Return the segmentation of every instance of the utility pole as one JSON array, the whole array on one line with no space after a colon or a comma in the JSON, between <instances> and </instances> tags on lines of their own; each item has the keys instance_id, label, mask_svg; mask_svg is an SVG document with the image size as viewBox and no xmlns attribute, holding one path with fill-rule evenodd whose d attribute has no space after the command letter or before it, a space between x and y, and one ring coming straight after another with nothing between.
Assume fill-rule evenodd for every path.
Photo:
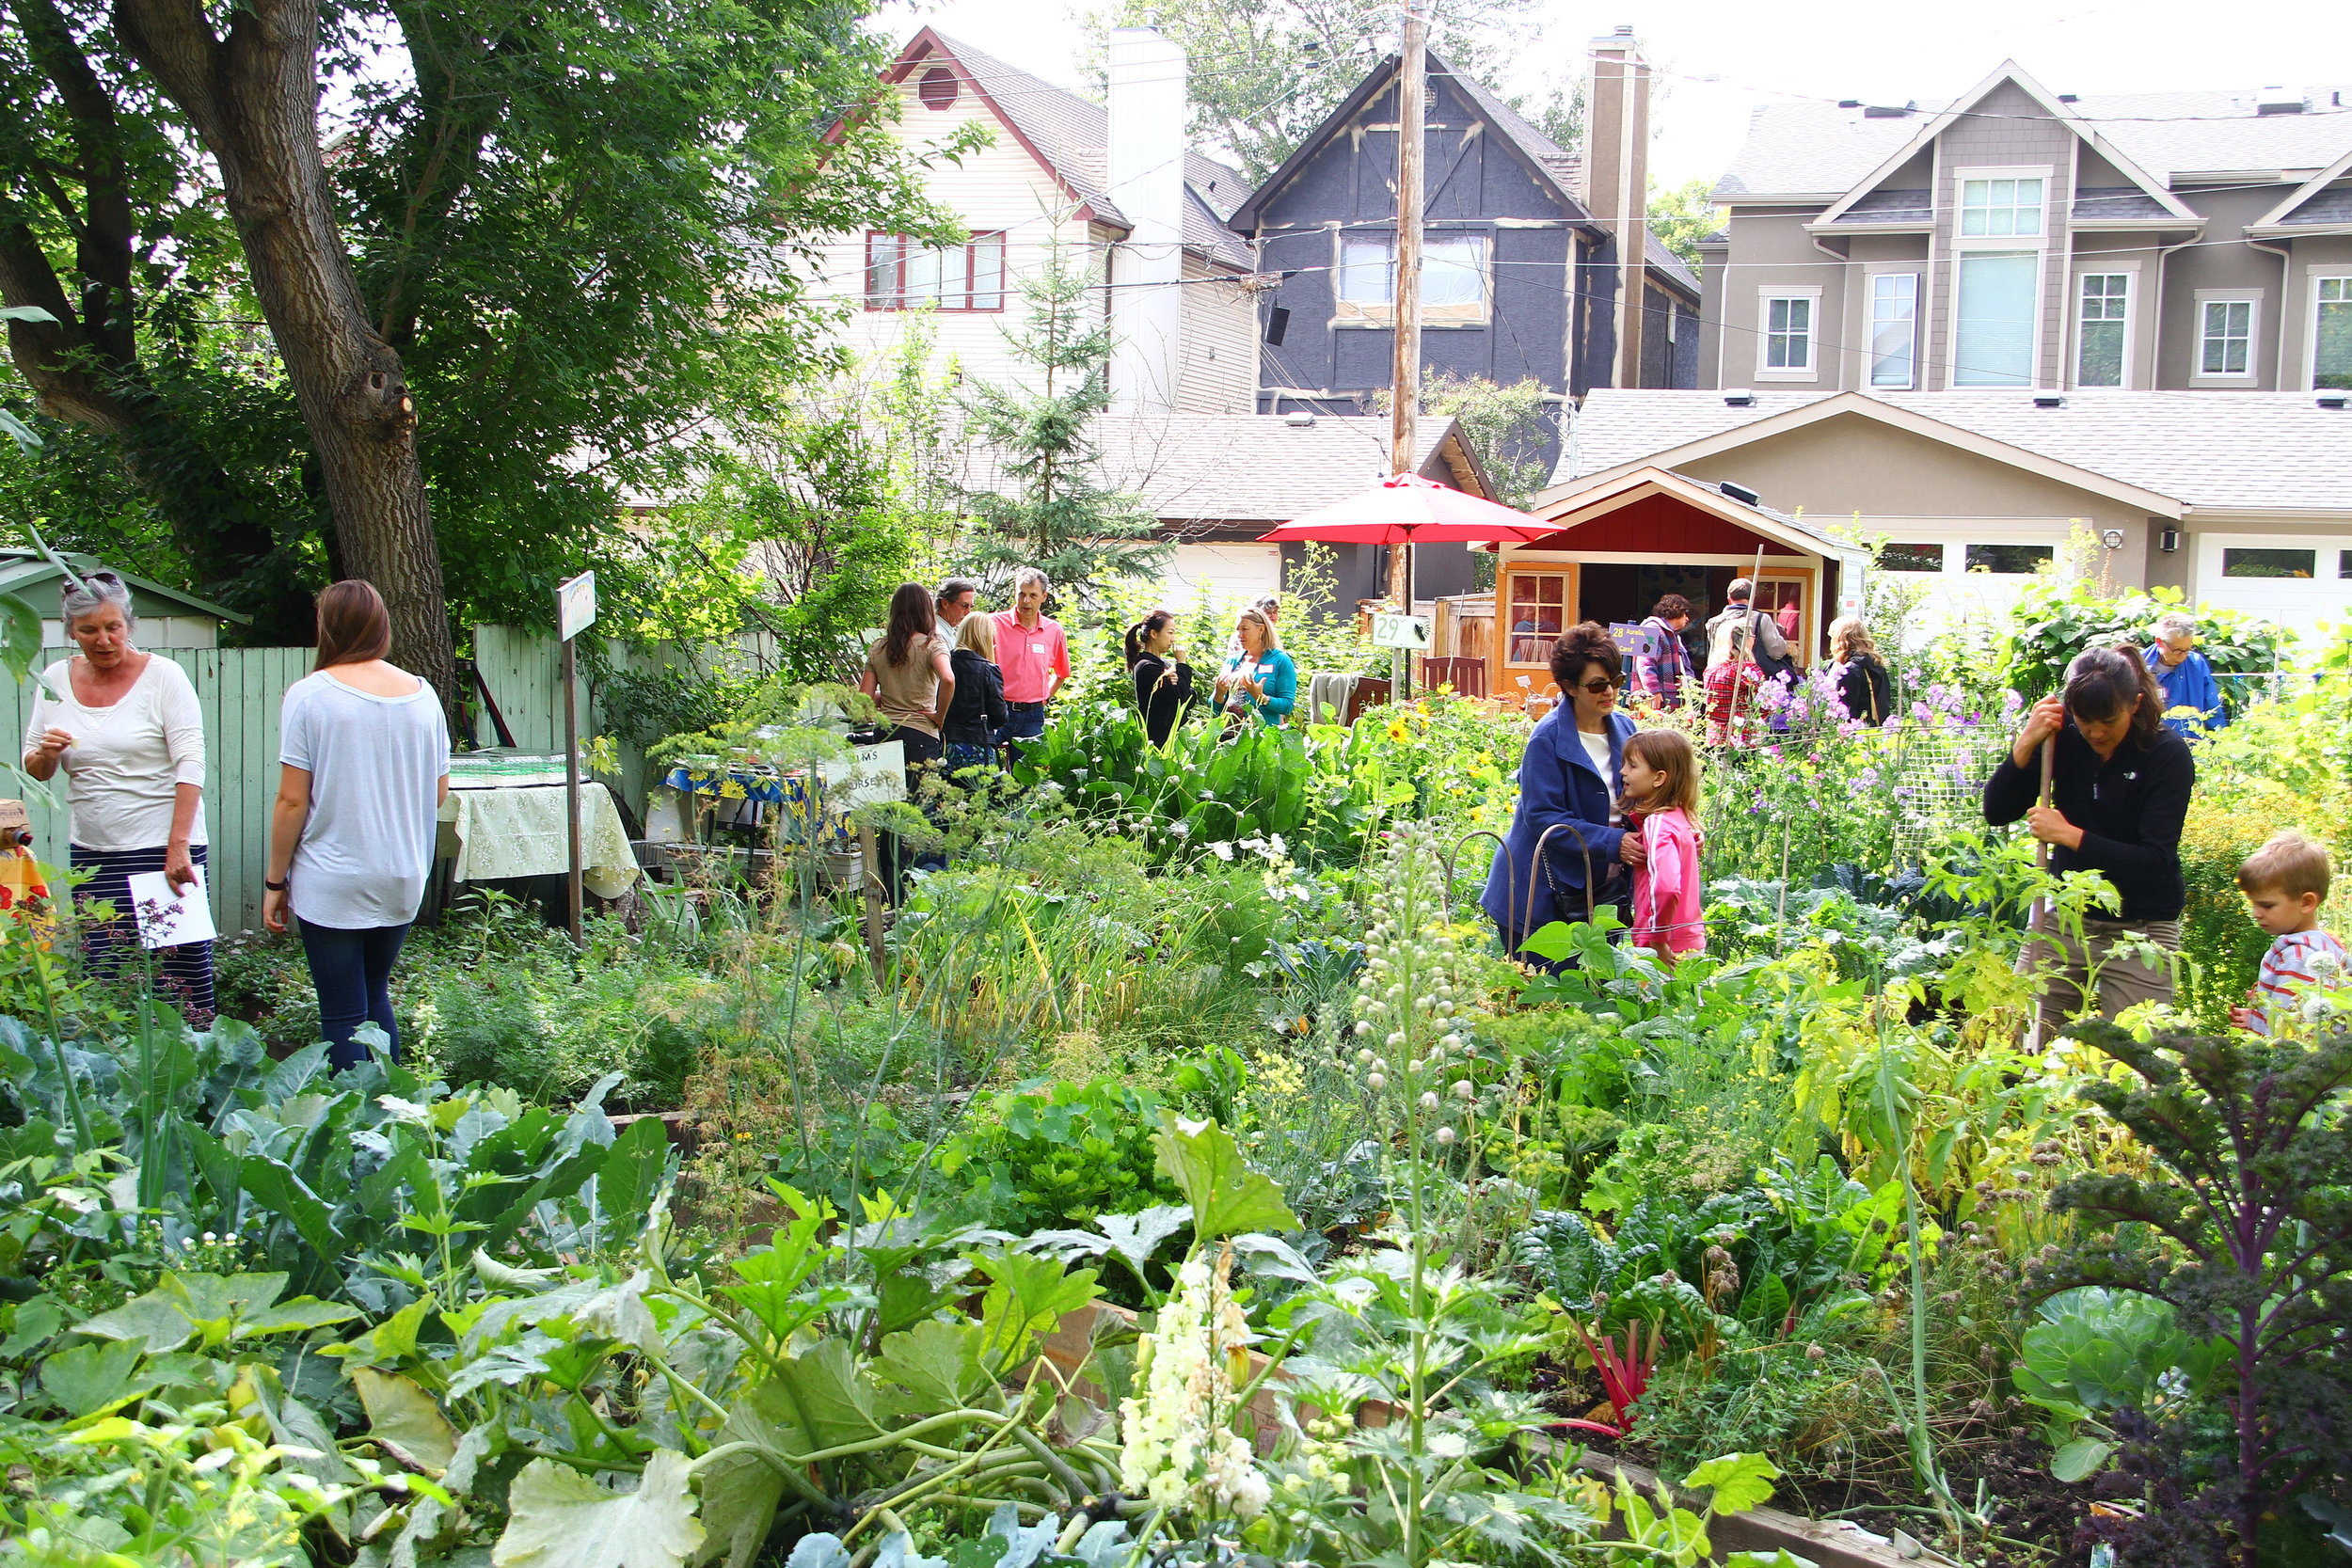
<instances>
[{"instance_id":1,"label":"utility pole","mask_svg":"<svg viewBox=\"0 0 2352 1568\"><path fill-rule=\"evenodd\" d=\"M1426 80L1426 18L1414 8L1414 0L1403 0L1398 98L1397 235L1393 312L1394 349L1392 372L1391 472L1413 472L1421 363L1421 312ZM1413 614L1410 543L1391 545L1389 594L1400 614ZM1402 700L1409 685L1411 655L1399 649L1395 695Z\"/></svg>"}]
</instances>

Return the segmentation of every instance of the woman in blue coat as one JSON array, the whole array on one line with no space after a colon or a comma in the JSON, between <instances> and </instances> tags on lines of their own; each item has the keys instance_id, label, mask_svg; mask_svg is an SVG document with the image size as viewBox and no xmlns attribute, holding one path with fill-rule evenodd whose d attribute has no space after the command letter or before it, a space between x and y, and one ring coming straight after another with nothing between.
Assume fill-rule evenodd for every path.
<instances>
[{"instance_id":1,"label":"woman in blue coat","mask_svg":"<svg viewBox=\"0 0 2352 1568\"><path fill-rule=\"evenodd\" d=\"M1632 870L1643 859L1641 835L1626 831L1614 804L1621 795L1624 743L1635 732L1632 721L1615 709L1623 681L1622 656L1605 626L1587 621L1560 638L1549 663L1565 700L1533 730L1518 773L1519 797L1502 849L1491 867L1481 906L1496 924L1507 951L1517 956L1527 935L1551 922L1586 920L1595 905L1614 906L1625 920ZM1587 863L1595 887L1586 886Z\"/></svg>"}]
</instances>

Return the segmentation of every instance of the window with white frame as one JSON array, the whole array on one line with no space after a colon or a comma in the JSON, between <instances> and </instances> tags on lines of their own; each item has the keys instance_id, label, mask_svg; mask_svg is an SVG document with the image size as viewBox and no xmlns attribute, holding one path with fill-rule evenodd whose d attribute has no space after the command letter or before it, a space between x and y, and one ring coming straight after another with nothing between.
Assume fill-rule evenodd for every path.
<instances>
[{"instance_id":1,"label":"window with white frame","mask_svg":"<svg viewBox=\"0 0 2352 1568\"><path fill-rule=\"evenodd\" d=\"M2312 386L2323 388L2352 388L2352 276L2315 277Z\"/></svg>"},{"instance_id":2,"label":"window with white frame","mask_svg":"<svg viewBox=\"0 0 2352 1568\"><path fill-rule=\"evenodd\" d=\"M1950 382L1953 387L2014 387L2033 385L2037 318L2041 303L2039 280L2042 256L2037 251L1987 250L1962 253L1957 261L1957 300L1954 313Z\"/></svg>"},{"instance_id":3,"label":"window with white frame","mask_svg":"<svg viewBox=\"0 0 2352 1568\"><path fill-rule=\"evenodd\" d=\"M1422 315L1426 325L1484 322L1488 316L1487 238L1482 234L1451 234L1434 230L1424 235L1421 269ZM1344 319L1389 321L1393 316L1397 246L1392 233L1343 236L1337 280L1338 314Z\"/></svg>"},{"instance_id":4,"label":"window with white frame","mask_svg":"<svg viewBox=\"0 0 2352 1568\"><path fill-rule=\"evenodd\" d=\"M2211 297L2198 296L2199 320L2197 377L2251 379L2254 373L2254 343L2259 301L2250 297Z\"/></svg>"},{"instance_id":5,"label":"window with white frame","mask_svg":"<svg viewBox=\"0 0 2352 1568\"><path fill-rule=\"evenodd\" d=\"M2043 231L2042 215L2045 182L2040 177L1964 178L1961 182L1960 234L1966 237L2040 236Z\"/></svg>"},{"instance_id":6,"label":"window with white frame","mask_svg":"<svg viewBox=\"0 0 2352 1568\"><path fill-rule=\"evenodd\" d=\"M1756 374L1762 378L1810 379L1816 374L1817 321L1820 308L1820 290L1767 292L1760 298L1760 348Z\"/></svg>"},{"instance_id":7,"label":"window with white frame","mask_svg":"<svg viewBox=\"0 0 2352 1568\"><path fill-rule=\"evenodd\" d=\"M2131 275L2127 272L2084 273L2077 278L2077 308L2075 384L2086 388L2124 386L2128 346L2127 340Z\"/></svg>"},{"instance_id":8,"label":"window with white frame","mask_svg":"<svg viewBox=\"0 0 2352 1568\"><path fill-rule=\"evenodd\" d=\"M1909 388L1915 386L1918 274L1913 273L1880 273L1871 277L1870 386L1881 388Z\"/></svg>"},{"instance_id":9,"label":"window with white frame","mask_svg":"<svg viewBox=\"0 0 2352 1568\"><path fill-rule=\"evenodd\" d=\"M866 238L866 309L900 310L929 307L945 311L998 311L1004 308L1004 233L977 233L965 245L928 247L908 236L869 232Z\"/></svg>"}]
</instances>

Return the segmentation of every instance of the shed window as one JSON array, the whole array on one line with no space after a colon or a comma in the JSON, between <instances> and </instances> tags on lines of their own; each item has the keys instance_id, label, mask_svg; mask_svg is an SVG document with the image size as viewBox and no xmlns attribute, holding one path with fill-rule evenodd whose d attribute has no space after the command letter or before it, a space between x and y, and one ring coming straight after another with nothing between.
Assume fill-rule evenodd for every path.
<instances>
[{"instance_id":1,"label":"shed window","mask_svg":"<svg viewBox=\"0 0 2352 1568\"><path fill-rule=\"evenodd\" d=\"M1511 576L1508 607L1508 663L1548 665L1555 643L1563 631L1567 593L1567 573L1515 573Z\"/></svg>"},{"instance_id":2,"label":"shed window","mask_svg":"<svg viewBox=\"0 0 2352 1568\"><path fill-rule=\"evenodd\" d=\"M1941 573L1945 568L1946 546L1940 543L1896 543L1885 545L1879 555L1878 567L1882 571L1908 573Z\"/></svg>"},{"instance_id":3,"label":"shed window","mask_svg":"<svg viewBox=\"0 0 2352 1568\"><path fill-rule=\"evenodd\" d=\"M2047 545L2003 544L1973 544L1966 546L1966 570L1995 575L2031 575L2050 565L2055 560L2055 546Z\"/></svg>"},{"instance_id":4,"label":"shed window","mask_svg":"<svg viewBox=\"0 0 2352 1568\"><path fill-rule=\"evenodd\" d=\"M2311 579L2316 576L2316 549L2225 547L2222 553L2224 578Z\"/></svg>"}]
</instances>

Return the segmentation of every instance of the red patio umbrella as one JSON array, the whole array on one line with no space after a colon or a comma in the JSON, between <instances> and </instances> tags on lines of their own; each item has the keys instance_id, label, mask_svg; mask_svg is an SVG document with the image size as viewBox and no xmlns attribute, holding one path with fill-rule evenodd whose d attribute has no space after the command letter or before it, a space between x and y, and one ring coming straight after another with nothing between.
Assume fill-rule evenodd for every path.
<instances>
[{"instance_id":1,"label":"red patio umbrella","mask_svg":"<svg viewBox=\"0 0 2352 1568\"><path fill-rule=\"evenodd\" d=\"M1522 542L1555 531L1558 525L1438 483L1419 474L1398 473L1368 490L1284 523L1260 538L1260 543L1311 542L1388 545Z\"/></svg>"}]
</instances>

